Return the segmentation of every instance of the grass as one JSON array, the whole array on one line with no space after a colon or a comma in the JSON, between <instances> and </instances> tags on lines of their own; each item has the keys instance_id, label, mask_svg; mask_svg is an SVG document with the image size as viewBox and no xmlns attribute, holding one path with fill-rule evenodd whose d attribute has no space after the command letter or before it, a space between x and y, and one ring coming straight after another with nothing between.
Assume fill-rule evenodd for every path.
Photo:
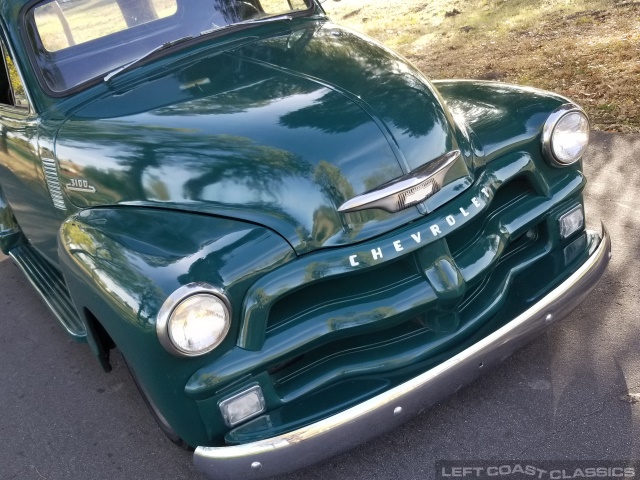
<instances>
[{"instance_id":1,"label":"grass","mask_svg":"<svg viewBox=\"0 0 640 480\"><path fill-rule=\"evenodd\" d=\"M72 2L51 2L35 9L35 21L44 46L48 51L53 52L66 48L74 44L80 44L115 33L125 30L129 28L118 3L114 0L82 1ZM305 0L261 0L261 4L265 12L269 14L277 14L289 12L291 8L301 10L307 9ZM157 18L163 18L176 14L178 6L176 0L149 0L149 6Z\"/></svg>"},{"instance_id":2,"label":"grass","mask_svg":"<svg viewBox=\"0 0 640 480\"><path fill-rule=\"evenodd\" d=\"M583 106L590 115L593 127L602 130L635 133L640 132L640 1L616 0L343 0L339 2L325 2L324 7L335 21L364 32L402 53L431 78L470 78L496 80L522 84L555 91L568 96Z\"/></svg>"},{"instance_id":3,"label":"grass","mask_svg":"<svg viewBox=\"0 0 640 480\"><path fill-rule=\"evenodd\" d=\"M53 2L35 9L35 21L44 46L49 51L55 51L66 48L73 42L79 44L114 33L124 30L128 28L120 9L115 1L104 1L100 3L77 2L68 4ZM178 8L175 0L151 0L151 4L158 18L163 18L174 14ZM72 38L66 37L64 25L66 20Z\"/></svg>"}]
</instances>

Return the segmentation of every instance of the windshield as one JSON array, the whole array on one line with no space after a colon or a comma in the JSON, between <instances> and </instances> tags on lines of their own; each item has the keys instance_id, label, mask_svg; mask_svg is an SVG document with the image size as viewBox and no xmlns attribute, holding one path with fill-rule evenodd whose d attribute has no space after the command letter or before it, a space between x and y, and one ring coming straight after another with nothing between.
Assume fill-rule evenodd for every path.
<instances>
[{"instance_id":1,"label":"windshield","mask_svg":"<svg viewBox=\"0 0 640 480\"><path fill-rule=\"evenodd\" d=\"M170 44L186 37L193 37L238 23L307 11L312 7L312 0L64 0L41 2L29 11L27 19L29 36L33 44L37 63L45 82L51 91L58 93L64 92L125 65L166 44Z\"/></svg>"}]
</instances>

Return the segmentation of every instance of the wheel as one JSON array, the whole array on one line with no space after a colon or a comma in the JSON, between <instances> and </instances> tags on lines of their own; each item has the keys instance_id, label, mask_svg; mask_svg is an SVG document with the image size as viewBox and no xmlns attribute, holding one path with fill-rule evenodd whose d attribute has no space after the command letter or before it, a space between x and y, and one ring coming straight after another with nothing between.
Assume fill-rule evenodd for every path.
<instances>
[{"instance_id":1,"label":"wheel","mask_svg":"<svg viewBox=\"0 0 640 480\"><path fill-rule=\"evenodd\" d=\"M172 428L164 417L157 408L146 392L144 388L138 380L134 371L130 366L121 352L122 359L128 370L135 385L140 393L152 416L166 437L173 443L182 449L187 450L194 450L194 448L181 438Z\"/></svg>"}]
</instances>

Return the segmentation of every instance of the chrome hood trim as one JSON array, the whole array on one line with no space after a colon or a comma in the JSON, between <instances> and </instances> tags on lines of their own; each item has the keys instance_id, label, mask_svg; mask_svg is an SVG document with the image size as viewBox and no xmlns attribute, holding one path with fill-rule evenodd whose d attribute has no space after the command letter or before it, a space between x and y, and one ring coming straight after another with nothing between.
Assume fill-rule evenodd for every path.
<instances>
[{"instance_id":1,"label":"chrome hood trim","mask_svg":"<svg viewBox=\"0 0 640 480\"><path fill-rule=\"evenodd\" d=\"M442 186L445 176L461 155L459 150L453 150L411 172L410 173L353 198L344 203L339 207L338 212L345 213L377 208L393 213L421 203L439 191Z\"/></svg>"}]
</instances>

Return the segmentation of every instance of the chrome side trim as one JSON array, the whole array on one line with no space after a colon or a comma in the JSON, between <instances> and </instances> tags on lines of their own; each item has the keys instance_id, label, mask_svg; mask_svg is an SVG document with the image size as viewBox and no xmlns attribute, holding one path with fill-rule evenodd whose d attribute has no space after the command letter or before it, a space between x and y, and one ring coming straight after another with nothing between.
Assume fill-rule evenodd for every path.
<instances>
[{"instance_id":1,"label":"chrome side trim","mask_svg":"<svg viewBox=\"0 0 640 480\"><path fill-rule=\"evenodd\" d=\"M57 209L66 210L66 207L62 193L61 187L58 176L56 161L48 158L42 158L42 162L45 178L53 204Z\"/></svg>"},{"instance_id":2,"label":"chrome side trim","mask_svg":"<svg viewBox=\"0 0 640 480\"><path fill-rule=\"evenodd\" d=\"M209 478L218 480L247 479L259 479L298 469L349 449L395 427L444 399L472 381L489 368L500 363L516 350L543 332L547 327L567 314L581 302L596 285L606 269L611 255L611 242L603 224L602 239L584 264L566 280L534 305L504 326L438 366L392 389L333 416L286 434L245 445L218 447L198 447L194 454L195 467Z\"/></svg>"},{"instance_id":3,"label":"chrome side trim","mask_svg":"<svg viewBox=\"0 0 640 480\"><path fill-rule=\"evenodd\" d=\"M416 170L408 174L351 199L342 204L337 210L342 213L346 213L369 209L378 208L393 213L418 204L435 194L442 186L444 177L460 156L460 150L454 150L422 166Z\"/></svg>"}]
</instances>

